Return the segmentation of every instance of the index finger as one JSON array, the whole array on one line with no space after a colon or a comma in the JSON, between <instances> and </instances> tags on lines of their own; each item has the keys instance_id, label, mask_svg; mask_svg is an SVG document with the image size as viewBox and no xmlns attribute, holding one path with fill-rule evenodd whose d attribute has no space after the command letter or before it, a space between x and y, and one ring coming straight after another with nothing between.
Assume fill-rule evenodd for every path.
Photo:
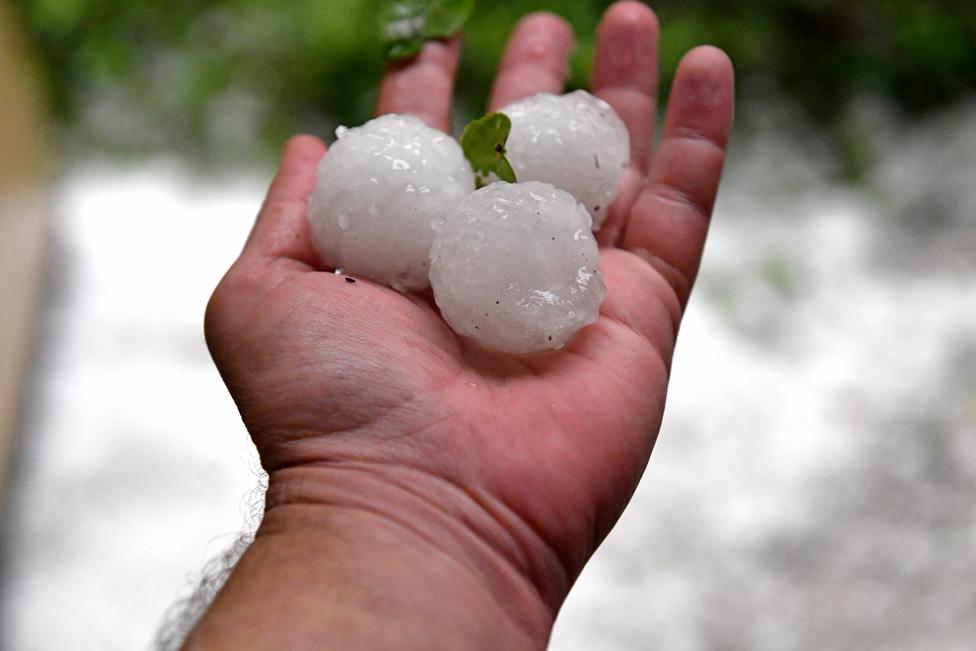
<instances>
[{"instance_id":1,"label":"index finger","mask_svg":"<svg viewBox=\"0 0 976 651\"><path fill-rule=\"evenodd\" d=\"M519 21L505 49L489 103L489 110L494 111L512 102L540 92L561 93L568 75L568 58L574 42L573 30L566 21L552 13L538 12L527 16Z\"/></svg>"},{"instance_id":2,"label":"index finger","mask_svg":"<svg viewBox=\"0 0 976 651\"><path fill-rule=\"evenodd\" d=\"M454 82L460 51L460 37L455 37L447 41L427 41L416 56L408 60L388 62L380 87L375 113L380 116L389 113L412 115L421 119L430 127L449 133Z\"/></svg>"}]
</instances>

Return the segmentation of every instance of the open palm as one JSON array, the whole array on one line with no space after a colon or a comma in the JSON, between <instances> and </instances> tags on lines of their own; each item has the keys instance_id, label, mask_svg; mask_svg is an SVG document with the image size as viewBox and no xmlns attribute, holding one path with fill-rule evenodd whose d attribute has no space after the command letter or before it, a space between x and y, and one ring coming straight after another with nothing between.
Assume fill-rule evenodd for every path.
<instances>
[{"instance_id":1,"label":"open palm","mask_svg":"<svg viewBox=\"0 0 976 651\"><path fill-rule=\"evenodd\" d=\"M578 571L625 507L645 466L661 422L671 358L682 310L695 276L720 175L732 111L732 71L726 56L714 48L697 48L684 58L675 77L661 144L653 158L658 30L655 16L639 2L619 2L608 10L599 29L591 90L611 104L628 125L632 142L631 160L606 226L599 236L608 292L599 320L582 331L565 350L522 358L486 351L450 332L429 296L403 295L365 279L334 274L317 258L309 237L304 210L325 145L308 135L291 140L247 246L215 292L207 312L207 341L275 485L275 477L313 468L368 477L352 495L328 495L328 499L364 500L373 509L368 486L383 484L382 495L400 494L430 507L445 538L471 536L493 548L530 579L545 603L556 610ZM561 92L572 35L566 23L549 14L525 17L510 39L493 92L492 109L537 91ZM415 60L389 68L381 86L378 113L411 113L446 131L459 45L453 42L428 44ZM416 517L424 511L389 507L389 517Z\"/></svg>"}]
</instances>

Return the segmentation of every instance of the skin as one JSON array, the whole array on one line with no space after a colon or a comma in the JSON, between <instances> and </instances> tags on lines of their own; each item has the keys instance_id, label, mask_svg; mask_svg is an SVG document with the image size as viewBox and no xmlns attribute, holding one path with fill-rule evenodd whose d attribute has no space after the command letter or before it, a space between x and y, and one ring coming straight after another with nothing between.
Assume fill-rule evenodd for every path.
<instances>
[{"instance_id":1,"label":"skin","mask_svg":"<svg viewBox=\"0 0 976 651\"><path fill-rule=\"evenodd\" d=\"M291 139L245 248L212 295L205 319L208 345L270 475L266 514L255 540L189 639L186 648L529 649L545 647L556 614L578 573L625 508L644 470L660 426L678 325L698 268L732 122L734 73L726 55L713 47L698 47L681 60L670 97L661 145L653 152L657 80L658 23L650 8L627 0L610 6L600 23L591 86L627 123L632 139L631 161L599 241L608 294L598 322L586 328L561 352L519 358L482 350L451 333L428 296L407 296L360 278L354 282L330 272L311 246L304 210L326 145L309 135ZM574 36L566 22L550 14L531 14L518 23L504 54L489 109L539 91L561 92ZM377 113L411 113L447 131L459 42L428 43L416 60L388 67L380 89Z\"/></svg>"}]
</instances>

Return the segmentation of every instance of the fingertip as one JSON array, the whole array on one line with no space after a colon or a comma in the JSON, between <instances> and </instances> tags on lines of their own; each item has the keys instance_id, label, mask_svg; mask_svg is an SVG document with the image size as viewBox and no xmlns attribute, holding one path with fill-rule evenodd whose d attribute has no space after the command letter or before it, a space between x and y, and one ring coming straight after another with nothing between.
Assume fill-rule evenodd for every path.
<instances>
[{"instance_id":1,"label":"fingertip","mask_svg":"<svg viewBox=\"0 0 976 651\"><path fill-rule=\"evenodd\" d=\"M426 41L417 55L409 59L388 62L380 85L375 115L394 114L414 115L431 127L446 132L450 132L451 108L455 76L460 56L461 35L449 39Z\"/></svg>"},{"instance_id":2,"label":"fingertip","mask_svg":"<svg viewBox=\"0 0 976 651\"><path fill-rule=\"evenodd\" d=\"M731 127L734 107L734 71L732 61L722 49L713 46L705 45L694 48L683 57L678 67L672 89L667 121L669 125L679 124L709 134L719 145L723 145Z\"/></svg>"},{"instance_id":3,"label":"fingertip","mask_svg":"<svg viewBox=\"0 0 976 651\"><path fill-rule=\"evenodd\" d=\"M599 29L625 28L631 30L650 31L656 34L659 30L659 21L654 11L644 3L634 0L620 0L609 7L604 13Z\"/></svg>"},{"instance_id":4,"label":"fingertip","mask_svg":"<svg viewBox=\"0 0 976 651\"><path fill-rule=\"evenodd\" d=\"M684 68L687 74L710 75L719 74L722 78L731 81L734 77L734 67L730 58L721 48L711 45L700 45L687 52L679 64L679 71Z\"/></svg>"},{"instance_id":5,"label":"fingertip","mask_svg":"<svg viewBox=\"0 0 976 651\"><path fill-rule=\"evenodd\" d=\"M703 99L709 96L723 100L727 98L730 100L734 91L734 70L731 58L721 49L711 45L703 45L694 48L684 55L677 68L674 84L689 92L697 93Z\"/></svg>"},{"instance_id":6,"label":"fingertip","mask_svg":"<svg viewBox=\"0 0 976 651\"><path fill-rule=\"evenodd\" d=\"M286 141L282 149L281 161L267 194L266 203L304 201L314 188L318 164L328 148L321 139L311 135L303 134L293 136Z\"/></svg>"},{"instance_id":7,"label":"fingertip","mask_svg":"<svg viewBox=\"0 0 976 651\"><path fill-rule=\"evenodd\" d=\"M597 31L597 52L591 77L591 86L597 89L608 86L619 86L630 87L652 95L657 88L657 51L659 39L659 25L655 13L643 3L627 0L612 5L604 14Z\"/></svg>"},{"instance_id":8,"label":"fingertip","mask_svg":"<svg viewBox=\"0 0 976 651\"><path fill-rule=\"evenodd\" d=\"M495 80L489 106L492 111L519 99L541 92L561 93L569 73L568 59L575 42L573 31L569 23L557 15L547 12L535 12L521 19L514 29L503 54L498 74Z\"/></svg>"},{"instance_id":9,"label":"fingertip","mask_svg":"<svg viewBox=\"0 0 976 651\"><path fill-rule=\"evenodd\" d=\"M525 16L516 23L515 32L524 33L545 37L549 41L548 45L556 45L566 48L572 47L575 40L575 35L572 27L569 22L557 14L546 11L536 11Z\"/></svg>"},{"instance_id":10,"label":"fingertip","mask_svg":"<svg viewBox=\"0 0 976 651\"><path fill-rule=\"evenodd\" d=\"M313 159L316 164L325 152L327 147L321 139L315 136L308 134L299 134L291 137L287 140L282 148L281 160L283 164L290 161L299 160L303 161Z\"/></svg>"},{"instance_id":11,"label":"fingertip","mask_svg":"<svg viewBox=\"0 0 976 651\"><path fill-rule=\"evenodd\" d=\"M575 46L575 35L570 24L560 16L549 12L539 11L526 16L518 22L513 32L512 40L503 57L503 68L507 65L536 65L555 70L561 63L562 69L558 72L563 79L568 75L568 55Z\"/></svg>"}]
</instances>

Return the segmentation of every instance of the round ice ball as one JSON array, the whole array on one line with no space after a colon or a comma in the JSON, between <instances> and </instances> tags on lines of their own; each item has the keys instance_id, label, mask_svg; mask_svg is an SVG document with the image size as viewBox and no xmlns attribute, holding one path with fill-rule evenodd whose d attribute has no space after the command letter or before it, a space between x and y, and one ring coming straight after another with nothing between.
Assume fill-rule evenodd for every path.
<instances>
[{"instance_id":1,"label":"round ice ball","mask_svg":"<svg viewBox=\"0 0 976 651\"><path fill-rule=\"evenodd\" d=\"M570 194L547 183L531 182L512 184L499 181L471 193L444 220L435 224L435 237L431 252L430 281L442 316L456 333L473 338L485 347L509 353L521 354L561 348L584 326L596 321L606 292L589 214Z\"/></svg>"},{"instance_id":2,"label":"round ice ball","mask_svg":"<svg viewBox=\"0 0 976 651\"><path fill-rule=\"evenodd\" d=\"M540 93L510 104L498 110L511 118L512 126L506 145L507 157L513 168L518 181L543 181L568 191L584 205L592 217L594 230L598 230L605 219L610 204L615 196L621 174L629 159L629 134L625 125L608 103L584 91L580 90L563 95Z\"/></svg>"},{"instance_id":3,"label":"round ice ball","mask_svg":"<svg viewBox=\"0 0 976 651\"><path fill-rule=\"evenodd\" d=\"M429 250L434 234L431 223L442 218L475 187L472 172L459 145L447 134L429 127L415 116L385 115L356 128L336 130L338 139L319 163L317 186L310 199L307 211L313 243L326 264L391 286L401 292L422 289L428 285Z\"/></svg>"}]
</instances>

